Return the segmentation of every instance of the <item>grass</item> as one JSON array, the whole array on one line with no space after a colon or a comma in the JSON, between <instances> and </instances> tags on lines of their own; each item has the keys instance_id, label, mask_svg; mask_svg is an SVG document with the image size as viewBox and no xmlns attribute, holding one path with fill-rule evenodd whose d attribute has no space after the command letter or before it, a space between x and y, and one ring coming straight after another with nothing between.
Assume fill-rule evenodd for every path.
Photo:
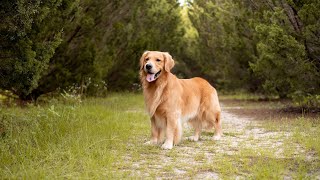
<instances>
[{"instance_id":1,"label":"grass","mask_svg":"<svg viewBox=\"0 0 320 180\"><path fill-rule=\"evenodd\" d=\"M104 99L89 99L85 100L80 104L71 104L59 103L51 105L37 106L33 106L26 108L18 108L20 107L8 108L4 107L0 109L0 126L2 130L0 142L0 173L2 178L59 178L79 177L83 178L106 177L117 176L116 169L113 165L123 160L120 158L127 152L127 144L132 134L139 135L148 133L148 124L147 117L143 111L143 102L140 95L132 94L116 94Z\"/></svg>"},{"instance_id":2,"label":"grass","mask_svg":"<svg viewBox=\"0 0 320 180\"><path fill-rule=\"evenodd\" d=\"M127 93L112 94L105 98L89 98L82 101L76 100L59 101L53 100L47 104L22 108L18 107L0 107L0 179L63 179L67 178L78 179L97 179L108 178L115 179L148 177L153 178L159 177L166 178L189 178L202 179L211 173L223 179L234 179L238 177L248 179L282 179L286 177L296 179L315 178L320 177L320 142L320 118L294 117L261 121L257 124L251 123L242 131L236 132L234 126L225 131L224 140L216 142L207 140L213 133L203 133L203 140L196 142L184 141L173 149L169 151L161 150L159 146L147 146L142 144L149 139L150 124L147 115L144 110L143 97L137 94ZM255 128L265 129L265 133L279 133L267 139L260 139L251 134L244 137L244 133ZM257 103L245 101L243 108L262 108ZM232 146L232 142L240 138L244 138L237 146ZM279 148L284 152L277 155ZM191 135L191 132L187 130L185 135ZM277 146L273 147L277 142L282 142ZM271 105L273 109L277 105ZM240 106L236 102L235 106Z\"/></svg>"},{"instance_id":3,"label":"grass","mask_svg":"<svg viewBox=\"0 0 320 180\"><path fill-rule=\"evenodd\" d=\"M293 135L290 141L296 143L303 145L308 151L315 151L319 156L320 154L320 145L319 141L320 135L320 119L319 117L315 117L309 118L301 116L302 117L292 118L290 119L286 118L275 121L266 121L262 122L262 127L270 131L287 132L291 132Z\"/></svg>"},{"instance_id":4,"label":"grass","mask_svg":"<svg viewBox=\"0 0 320 180\"><path fill-rule=\"evenodd\" d=\"M250 101L259 101L272 100L276 100L280 98L276 96L270 96L272 95L266 96L265 96L261 94L251 93L243 92L239 91L241 92L236 92L232 93L228 92L222 92L218 94L220 94L219 99L222 100L233 100Z\"/></svg>"}]
</instances>

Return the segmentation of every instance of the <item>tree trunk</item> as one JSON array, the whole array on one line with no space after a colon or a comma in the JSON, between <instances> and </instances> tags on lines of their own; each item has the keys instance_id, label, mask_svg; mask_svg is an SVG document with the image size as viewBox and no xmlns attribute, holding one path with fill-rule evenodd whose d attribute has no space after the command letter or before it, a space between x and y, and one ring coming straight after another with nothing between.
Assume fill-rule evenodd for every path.
<instances>
[{"instance_id":1,"label":"tree trunk","mask_svg":"<svg viewBox=\"0 0 320 180\"><path fill-rule=\"evenodd\" d=\"M281 5L285 11L289 21L290 21L291 24L296 33L300 36L302 36L302 33L303 25L301 21L298 16L297 12L291 5L287 3L283 0L281 0Z\"/></svg>"},{"instance_id":2,"label":"tree trunk","mask_svg":"<svg viewBox=\"0 0 320 180\"><path fill-rule=\"evenodd\" d=\"M22 104L35 103L36 103L36 102L40 95L44 94L42 93L36 89L37 90L33 90L30 94L26 95L20 95L19 98L20 99Z\"/></svg>"},{"instance_id":3,"label":"tree trunk","mask_svg":"<svg viewBox=\"0 0 320 180\"><path fill-rule=\"evenodd\" d=\"M84 84L84 79L82 76L81 80L80 91L80 97L82 97L84 92L84 87L85 89Z\"/></svg>"},{"instance_id":4,"label":"tree trunk","mask_svg":"<svg viewBox=\"0 0 320 180\"><path fill-rule=\"evenodd\" d=\"M286 13L287 16L291 24L297 35L298 36L305 47L306 52L309 60L312 61L313 57L312 56L312 50L309 46L306 39L303 35L303 30L304 26L298 15L298 12L294 7L283 0L281 0L281 4Z\"/></svg>"}]
</instances>

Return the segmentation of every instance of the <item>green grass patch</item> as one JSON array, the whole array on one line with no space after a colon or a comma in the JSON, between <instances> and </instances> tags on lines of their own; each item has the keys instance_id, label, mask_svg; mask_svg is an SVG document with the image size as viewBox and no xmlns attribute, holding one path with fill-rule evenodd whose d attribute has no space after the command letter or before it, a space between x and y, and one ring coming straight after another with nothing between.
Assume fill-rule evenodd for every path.
<instances>
[{"instance_id":1,"label":"green grass patch","mask_svg":"<svg viewBox=\"0 0 320 180\"><path fill-rule=\"evenodd\" d=\"M257 101L272 100L276 100L280 98L277 96L267 96L260 94L253 93L241 92L231 93L225 92L221 92L219 96L219 99L222 100L233 100L250 101Z\"/></svg>"},{"instance_id":2,"label":"green grass patch","mask_svg":"<svg viewBox=\"0 0 320 180\"><path fill-rule=\"evenodd\" d=\"M306 118L302 116L301 117L293 118L290 119L286 118L281 119L277 120L263 121L261 122L262 126L260 126L270 131L279 131L285 133L291 133L293 134L291 139L288 139L293 143L298 143L307 148L307 150L316 152L319 158L320 158L320 145L319 141L320 137L320 118Z\"/></svg>"},{"instance_id":3,"label":"green grass patch","mask_svg":"<svg viewBox=\"0 0 320 180\"><path fill-rule=\"evenodd\" d=\"M56 103L52 105L36 106L32 106L25 108L16 107L10 108L0 108L0 173L2 178L66 178L72 177L91 178L95 178L118 176L122 176L122 173L114 173L118 168L114 165L119 164L123 161L122 157L128 150L127 146L133 135L137 136L148 133L148 129L149 123L148 118L144 112L144 107L141 95L131 94L116 94L104 99L96 99L92 98L84 100L81 104Z\"/></svg>"}]
</instances>

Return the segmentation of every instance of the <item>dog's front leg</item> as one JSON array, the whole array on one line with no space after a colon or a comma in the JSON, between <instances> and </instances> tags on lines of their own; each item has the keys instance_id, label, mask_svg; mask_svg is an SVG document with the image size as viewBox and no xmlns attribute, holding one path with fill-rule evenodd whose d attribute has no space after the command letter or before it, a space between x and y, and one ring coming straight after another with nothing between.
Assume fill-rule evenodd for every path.
<instances>
[{"instance_id":1,"label":"dog's front leg","mask_svg":"<svg viewBox=\"0 0 320 180\"><path fill-rule=\"evenodd\" d=\"M165 142L162 146L161 148L164 149L172 149L173 147L173 143L175 130L177 126L177 121L173 118L167 118L166 134L166 138Z\"/></svg>"},{"instance_id":2,"label":"dog's front leg","mask_svg":"<svg viewBox=\"0 0 320 180\"><path fill-rule=\"evenodd\" d=\"M155 117L153 117L155 116L151 117L151 140L145 143L146 144L152 144L154 145L158 143L158 141L160 130L157 126L155 121Z\"/></svg>"}]
</instances>

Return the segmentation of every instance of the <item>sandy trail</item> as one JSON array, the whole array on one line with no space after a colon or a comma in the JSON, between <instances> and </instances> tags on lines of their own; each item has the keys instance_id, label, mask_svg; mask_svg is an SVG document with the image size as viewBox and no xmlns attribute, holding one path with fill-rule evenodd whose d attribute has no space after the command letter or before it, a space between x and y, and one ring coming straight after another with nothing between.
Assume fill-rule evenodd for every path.
<instances>
[{"instance_id":1,"label":"sandy trail","mask_svg":"<svg viewBox=\"0 0 320 180\"><path fill-rule=\"evenodd\" d=\"M261 126L261 122L255 120L255 119L237 115L228 111L238 107L227 107L222 104L222 113L223 137L218 141L211 140L214 132L203 132L200 141L196 142L191 142L187 140L188 136L192 135L193 130L188 127L184 127L184 140L172 150L167 151L165 150L152 149L152 148L143 152L137 157L133 158L130 156L126 157L126 161L128 162L126 171L130 174L140 177L145 177L189 179L219 179L221 178L218 172L214 172L213 168L207 168L213 166L214 166L225 160L227 156L231 164L233 157L238 159L242 150L250 149L253 153L252 156L259 156L260 150L274 152L274 158L284 158L288 146L283 144L292 136L292 132L276 132L268 131ZM293 155L296 154L303 153L304 149L298 144L292 143L290 149L294 149ZM248 175L244 173L231 178L244 178ZM311 156L309 160L314 160ZM255 149L259 149L259 151L255 151Z\"/></svg>"}]
</instances>

